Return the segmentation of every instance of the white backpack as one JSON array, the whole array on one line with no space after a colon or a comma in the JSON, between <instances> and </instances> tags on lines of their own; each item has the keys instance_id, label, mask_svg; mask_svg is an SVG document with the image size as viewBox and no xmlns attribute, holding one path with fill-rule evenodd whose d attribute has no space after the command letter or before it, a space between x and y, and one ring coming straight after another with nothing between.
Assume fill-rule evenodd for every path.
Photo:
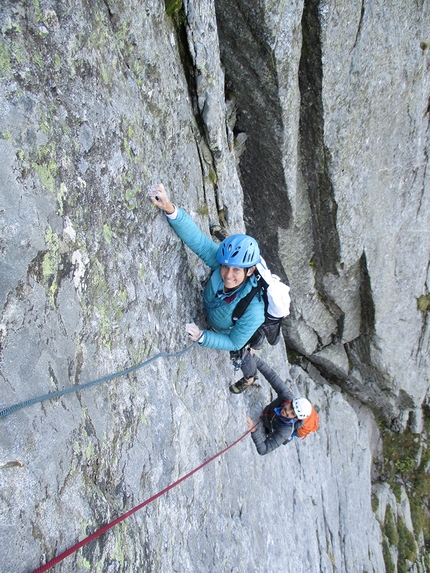
<instances>
[{"instance_id":1,"label":"white backpack","mask_svg":"<svg viewBox=\"0 0 430 573\"><path fill-rule=\"evenodd\" d=\"M259 263L257 263L257 271L266 284L262 284L263 296L266 291L267 301L266 315L268 313L271 317L281 319L289 315L290 311L290 297L289 295L290 287L283 283L277 275L271 273L271 272L267 267L265 261L261 258ZM261 281L257 275L257 280Z\"/></svg>"},{"instance_id":2,"label":"white backpack","mask_svg":"<svg viewBox=\"0 0 430 573\"><path fill-rule=\"evenodd\" d=\"M280 321L290 314L290 298L289 293L290 289L286 284L282 283L277 275L272 274L266 265L264 259L260 258L260 262L256 266L254 274L258 282L244 298L239 301L233 313L233 321L238 320L244 313L254 296L261 292L265 303L265 313L266 321L272 324Z\"/></svg>"}]
</instances>

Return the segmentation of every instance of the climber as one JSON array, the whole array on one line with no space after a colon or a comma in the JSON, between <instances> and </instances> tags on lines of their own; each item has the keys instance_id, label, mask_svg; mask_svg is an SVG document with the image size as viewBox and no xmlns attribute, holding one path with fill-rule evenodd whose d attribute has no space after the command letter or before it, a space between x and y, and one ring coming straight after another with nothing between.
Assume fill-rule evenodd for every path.
<instances>
[{"instance_id":1,"label":"climber","mask_svg":"<svg viewBox=\"0 0 430 573\"><path fill-rule=\"evenodd\" d=\"M268 454L280 446L292 440L294 436L303 437L309 432L314 431L318 428L319 417L306 398L294 396L279 376L262 360L258 357L254 356L255 361L258 369L267 380L278 395L276 399L266 406L261 417L263 427L256 426L249 416L245 417L257 450L260 455ZM311 419L313 425L302 436L301 433L306 419Z\"/></svg>"},{"instance_id":2,"label":"climber","mask_svg":"<svg viewBox=\"0 0 430 573\"><path fill-rule=\"evenodd\" d=\"M243 378L230 386L230 392L239 393L252 384L257 373L257 368L254 358L247 348L247 344L258 328L264 323L265 317L264 301L257 296L254 297L244 313L235 323L231 318L237 304L256 284L256 279L253 273L256 265L260 259L260 253L257 241L250 236L242 234L229 236L219 245L206 236L184 210L171 203L163 185L155 184L148 187L148 195L152 203L165 213L171 226L188 247L214 271L203 291L203 303L211 330L202 330L194 323L186 323L186 329L192 341L196 341L204 347L230 351L230 355L234 364L242 370Z\"/></svg>"}]
</instances>

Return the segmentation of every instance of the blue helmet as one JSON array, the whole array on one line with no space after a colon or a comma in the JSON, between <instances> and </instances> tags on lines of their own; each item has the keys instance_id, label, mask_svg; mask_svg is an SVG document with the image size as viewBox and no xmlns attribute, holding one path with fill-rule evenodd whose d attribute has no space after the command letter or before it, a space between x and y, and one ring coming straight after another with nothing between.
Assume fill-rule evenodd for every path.
<instances>
[{"instance_id":1,"label":"blue helmet","mask_svg":"<svg viewBox=\"0 0 430 573\"><path fill-rule=\"evenodd\" d=\"M250 268L260 261L260 251L257 241L253 238L244 234L238 234L227 237L220 245L217 252L217 259L220 264L228 266L232 266L242 268Z\"/></svg>"}]
</instances>

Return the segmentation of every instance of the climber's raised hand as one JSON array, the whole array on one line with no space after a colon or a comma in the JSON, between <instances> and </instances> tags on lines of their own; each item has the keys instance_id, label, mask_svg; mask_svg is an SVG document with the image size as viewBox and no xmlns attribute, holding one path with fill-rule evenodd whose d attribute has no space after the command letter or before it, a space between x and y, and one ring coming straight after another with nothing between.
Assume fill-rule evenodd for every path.
<instances>
[{"instance_id":1,"label":"climber's raised hand","mask_svg":"<svg viewBox=\"0 0 430 573\"><path fill-rule=\"evenodd\" d=\"M158 207L159 209L164 211L168 214L172 214L174 212L175 208L169 199L169 198L163 184L160 183L158 184L149 185L147 193L152 203Z\"/></svg>"}]
</instances>

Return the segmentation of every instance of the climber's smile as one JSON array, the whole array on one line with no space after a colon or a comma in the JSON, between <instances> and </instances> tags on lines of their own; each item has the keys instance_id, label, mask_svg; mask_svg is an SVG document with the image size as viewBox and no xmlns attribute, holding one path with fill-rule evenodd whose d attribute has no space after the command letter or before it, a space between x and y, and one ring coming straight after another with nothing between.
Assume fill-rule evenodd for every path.
<instances>
[{"instance_id":1,"label":"climber's smile","mask_svg":"<svg viewBox=\"0 0 430 573\"><path fill-rule=\"evenodd\" d=\"M254 267L251 269L247 269L235 267L231 266L221 265L220 271L221 275L224 285L226 291L233 290L239 287L243 283L247 276L249 276L252 274Z\"/></svg>"},{"instance_id":2,"label":"climber's smile","mask_svg":"<svg viewBox=\"0 0 430 573\"><path fill-rule=\"evenodd\" d=\"M281 412L281 416L288 419L296 418L297 417L295 412L292 406L292 402L288 402L282 409Z\"/></svg>"}]
</instances>

